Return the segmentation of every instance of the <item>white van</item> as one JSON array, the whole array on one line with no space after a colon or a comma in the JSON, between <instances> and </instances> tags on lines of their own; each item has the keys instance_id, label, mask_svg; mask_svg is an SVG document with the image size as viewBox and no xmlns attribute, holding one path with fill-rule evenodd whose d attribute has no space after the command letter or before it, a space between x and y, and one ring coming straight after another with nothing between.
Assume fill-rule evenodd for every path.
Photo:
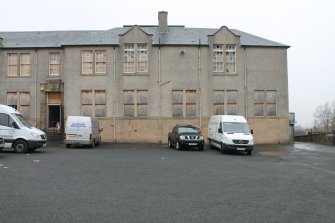
<instances>
[{"instance_id":1,"label":"white van","mask_svg":"<svg viewBox=\"0 0 335 223\"><path fill-rule=\"evenodd\" d=\"M98 119L94 117L84 116L68 116L65 127L65 143L67 148L68 148L72 145L90 145L92 149L93 148L101 143L101 138L100 134L103 130L99 125Z\"/></svg>"},{"instance_id":2,"label":"white van","mask_svg":"<svg viewBox=\"0 0 335 223\"><path fill-rule=\"evenodd\" d=\"M229 115L215 115L210 117L208 128L208 140L210 146L214 146L220 149L223 154L226 150L243 151L248 152L246 153L251 156L254 145L253 135L252 137L253 131L249 127L246 120L243 116Z\"/></svg>"},{"instance_id":3,"label":"white van","mask_svg":"<svg viewBox=\"0 0 335 223\"><path fill-rule=\"evenodd\" d=\"M42 131L34 127L27 121L23 117L17 110L13 108L6 105L0 105L0 139L2 138L3 144L2 142L3 148L13 148L15 152L20 153L24 153L28 151L33 151L41 147L45 147L46 145L47 138L46 134Z\"/></svg>"}]
</instances>

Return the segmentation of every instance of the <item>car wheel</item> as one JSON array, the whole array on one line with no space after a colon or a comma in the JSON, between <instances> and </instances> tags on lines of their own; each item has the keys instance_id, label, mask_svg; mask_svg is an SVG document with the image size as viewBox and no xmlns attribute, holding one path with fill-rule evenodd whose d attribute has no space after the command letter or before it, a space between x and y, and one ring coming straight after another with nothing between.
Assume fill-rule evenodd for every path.
<instances>
[{"instance_id":1,"label":"car wheel","mask_svg":"<svg viewBox=\"0 0 335 223\"><path fill-rule=\"evenodd\" d=\"M181 150L181 147L178 140L176 143L176 150Z\"/></svg>"},{"instance_id":2,"label":"car wheel","mask_svg":"<svg viewBox=\"0 0 335 223\"><path fill-rule=\"evenodd\" d=\"M199 145L198 148L199 151L203 151L204 149L204 145Z\"/></svg>"},{"instance_id":3,"label":"car wheel","mask_svg":"<svg viewBox=\"0 0 335 223\"><path fill-rule=\"evenodd\" d=\"M251 151L247 151L247 155L250 155L248 156L252 155L252 151L250 150Z\"/></svg>"},{"instance_id":4,"label":"car wheel","mask_svg":"<svg viewBox=\"0 0 335 223\"><path fill-rule=\"evenodd\" d=\"M168 147L171 148L173 147L170 140L168 140Z\"/></svg>"},{"instance_id":5,"label":"car wheel","mask_svg":"<svg viewBox=\"0 0 335 223\"><path fill-rule=\"evenodd\" d=\"M14 147L14 151L18 153L24 153L28 151L28 146L26 142L27 141L21 140L17 140L19 141L16 141L13 147Z\"/></svg>"},{"instance_id":6,"label":"car wheel","mask_svg":"<svg viewBox=\"0 0 335 223\"><path fill-rule=\"evenodd\" d=\"M70 148L72 146L70 144L66 144L66 148Z\"/></svg>"}]
</instances>

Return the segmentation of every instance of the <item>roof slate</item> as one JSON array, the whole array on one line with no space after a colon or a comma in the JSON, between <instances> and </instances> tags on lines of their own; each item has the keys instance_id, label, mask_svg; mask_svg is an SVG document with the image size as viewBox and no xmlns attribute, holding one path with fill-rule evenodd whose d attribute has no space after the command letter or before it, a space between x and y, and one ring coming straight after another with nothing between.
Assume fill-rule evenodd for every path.
<instances>
[{"instance_id":1,"label":"roof slate","mask_svg":"<svg viewBox=\"0 0 335 223\"><path fill-rule=\"evenodd\" d=\"M3 48L49 48L69 46L109 45L119 45L119 36L129 31L133 26L125 26L106 30L71 31L53 31L19 32L0 32L0 38L3 38ZM164 45L208 45L208 35L212 35L220 29L198 28L186 28L183 26L168 26L168 33L158 33L158 26L139 26L143 31L152 36L152 44L157 45L159 44ZM244 32L234 29L230 29L235 35L240 36L240 44L243 46L254 46L277 47L283 47L288 48L289 46L269 40Z\"/></svg>"}]
</instances>

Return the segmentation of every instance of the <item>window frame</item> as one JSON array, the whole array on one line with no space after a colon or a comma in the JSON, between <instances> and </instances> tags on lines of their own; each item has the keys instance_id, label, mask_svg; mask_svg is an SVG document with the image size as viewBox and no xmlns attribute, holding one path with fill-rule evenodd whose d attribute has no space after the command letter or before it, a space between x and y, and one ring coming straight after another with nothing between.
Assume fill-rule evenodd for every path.
<instances>
[{"instance_id":1,"label":"window frame","mask_svg":"<svg viewBox=\"0 0 335 223\"><path fill-rule=\"evenodd\" d=\"M91 89L87 90L81 90L81 115L86 115L94 117L106 117L107 113L107 109L106 90L100 89L96 89L92 90ZM104 93L104 103L100 102L97 102L101 99L97 99L97 94L99 93ZM97 115L97 108L100 108L98 107L103 107L103 115ZM90 112L91 113L86 113L86 111L84 109L85 106L89 108ZM86 94L90 94L90 98L86 97L83 96L83 93L86 92Z\"/></svg>"},{"instance_id":2,"label":"window frame","mask_svg":"<svg viewBox=\"0 0 335 223\"><path fill-rule=\"evenodd\" d=\"M278 111L277 100L278 94L277 90L255 90L254 93L254 116L257 117L277 117L278 115ZM262 93L263 101L264 102L258 101L257 100L256 95L257 91L258 93ZM260 115L256 114L257 110L257 106L258 107L262 108L262 114ZM273 106L274 108L274 113L270 115L270 111L269 106ZM269 96L268 93L274 93L273 101L272 102Z\"/></svg>"},{"instance_id":3,"label":"window frame","mask_svg":"<svg viewBox=\"0 0 335 223\"><path fill-rule=\"evenodd\" d=\"M31 68L32 70L31 63L31 53L27 52L13 53L15 52L10 52L8 53L7 54L7 77L31 77ZM9 58L12 56L15 56L15 60L13 61L14 60ZM13 73L13 69L14 67L14 71Z\"/></svg>"},{"instance_id":4,"label":"window frame","mask_svg":"<svg viewBox=\"0 0 335 223\"><path fill-rule=\"evenodd\" d=\"M91 50L82 50L81 53L81 75L85 76L94 75L106 75L107 73L107 50L103 49L97 49ZM98 53L102 53L102 60L99 59ZM84 55L86 54L84 53L90 53L89 57ZM98 71L99 68L102 68L102 71ZM102 66L98 65L102 63ZM84 66L84 64L86 65L88 66ZM88 71L84 70L87 69Z\"/></svg>"},{"instance_id":5,"label":"window frame","mask_svg":"<svg viewBox=\"0 0 335 223\"><path fill-rule=\"evenodd\" d=\"M127 89L123 90L124 95L123 98L123 106L124 110L123 111L124 117L139 118L146 118L149 116L148 115L149 93L147 89ZM127 116L126 113L126 107L131 107L131 113L127 113ZM126 99L126 95L131 95L131 99L130 102ZM142 101L143 98L139 98L144 94L145 100ZM146 109L142 110L141 107L146 107L144 108ZM143 113L140 112L145 110L145 112Z\"/></svg>"},{"instance_id":6,"label":"window frame","mask_svg":"<svg viewBox=\"0 0 335 223\"><path fill-rule=\"evenodd\" d=\"M212 65L213 73L215 74L219 74L232 75L237 74L237 66L236 68L237 62L237 45L235 44L223 44L215 43L211 46L213 47L212 54Z\"/></svg>"},{"instance_id":7,"label":"window frame","mask_svg":"<svg viewBox=\"0 0 335 223\"><path fill-rule=\"evenodd\" d=\"M147 43L124 43L123 62L123 73L126 74L135 74L140 73L138 74L148 73L149 67L149 44Z\"/></svg>"},{"instance_id":8,"label":"window frame","mask_svg":"<svg viewBox=\"0 0 335 223\"><path fill-rule=\"evenodd\" d=\"M6 93L6 97L7 105L14 108L20 112L24 117L28 118L30 117L31 101L31 93L27 91L9 91ZM11 103L13 99L11 99L10 99L9 95L12 95L12 98L14 98L15 103Z\"/></svg>"},{"instance_id":9,"label":"window frame","mask_svg":"<svg viewBox=\"0 0 335 223\"><path fill-rule=\"evenodd\" d=\"M60 52L49 52L49 76L60 76L61 72L60 59ZM54 70L58 70L58 72L54 73L51 71L56 71ZM53 56L56 56L56 59L53 58ZM55 66L57 68L52 68Z\"/></svg>"},{"instance_id":10,"label":"window frame","mask_svg":"<svg viewBox=\"0 0 335 223\"><path fill-rule=\"evenodd\" d=\"M174 89L176 90L172 90L172 98L171 102L172 112L172 117L177 118L186 118L197 117L197 111L198 93L196 89ZM181 114L179 114L180 112L181 110ZM177 108L179 109L174 109Z\"/></svg>"},{"instance_id":11,"label":"window frame","mask_svg":"<svg viewBox=\"0 0 335 223\"><path fill-rule=\"evenodd\" d=\"M238 90L236 89L217 89L213 90L213 111L212 109L213 115L226 115L224 114L231 115L237 115L238 113ZM234 109L232 109L236 112L230 112L230 107L234 107ZM233 102L231 97L229 97L232 96L232 94L235 100ZM215 99L219 99L220 96L221 98L221 100L217 100ZM218 107L219 109L220 110L216 111ZM219 95L220 93L221 95L221 96ZM216 95L217 93L217 97Z\"/></svg>"}]
</instances>

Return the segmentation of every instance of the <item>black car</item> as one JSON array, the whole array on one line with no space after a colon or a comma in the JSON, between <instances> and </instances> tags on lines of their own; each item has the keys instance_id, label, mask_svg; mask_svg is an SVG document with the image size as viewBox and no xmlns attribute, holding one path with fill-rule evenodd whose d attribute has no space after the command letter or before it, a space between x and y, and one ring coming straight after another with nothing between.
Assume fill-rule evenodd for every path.
<instances>
[{"instance_id":1,"label":"black car","mask_svg":"<svg viewBox=\"0 0 335 223\"><path fill-rule=\"evenodd\" d=\"M190 125L176 125L171 132L168 133L168 144L171 149L174 145L177 150L180 150L187 147L197 147L199 151L203 151L204 147L204 138L203 136L197 127Z\"/></svg>"}]
</instances>

